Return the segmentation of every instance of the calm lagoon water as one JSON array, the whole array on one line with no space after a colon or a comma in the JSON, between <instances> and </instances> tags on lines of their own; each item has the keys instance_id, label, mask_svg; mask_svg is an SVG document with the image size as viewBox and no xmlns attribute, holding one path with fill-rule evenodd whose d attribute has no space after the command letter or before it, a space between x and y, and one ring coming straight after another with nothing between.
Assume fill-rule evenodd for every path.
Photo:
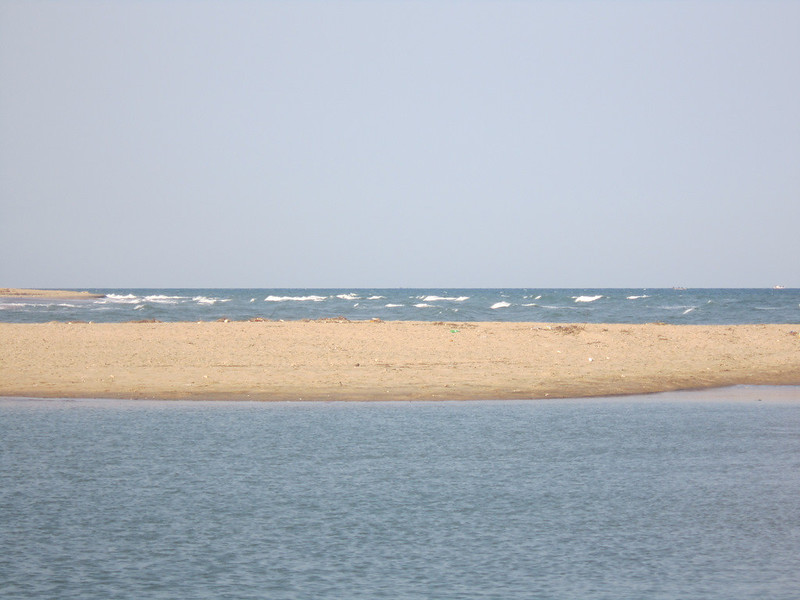
<instances>
[{"instance_id":1,"label":"calm lagoon water","mask_svg":"<svg viewBox=\"0 0 800 600\"><path fill-rule=\"evenodd\" d=\"M164 402L77 400L0 400L0 598L75 598L464 599L595 598L706 599L797 598L800 587L800 408L795 387L779 401L728 400L723 396L672 394L621 399L528 402L334 403Z\"/></svg>"}]
</instances>

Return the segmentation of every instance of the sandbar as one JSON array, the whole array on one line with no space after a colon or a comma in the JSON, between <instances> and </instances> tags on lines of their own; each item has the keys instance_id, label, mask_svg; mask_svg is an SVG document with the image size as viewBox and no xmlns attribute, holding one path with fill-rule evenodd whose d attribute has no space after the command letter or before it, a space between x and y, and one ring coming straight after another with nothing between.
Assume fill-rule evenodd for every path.
<instances>
[{"instance_id":1,"label":"sandbar","mask_svg":"<svg viewBox=\"0 0 800 600\"><path fill-rule=\"evenodd\" d=\"M0 288L0 297L13 298L21 298L25 299L32 298L80 299L85 299L105 297L103 294L97 294L86 291L66 290L34 289L20 288Z\"/></svg>"},{"instance_id":2,"label":"sandbar","mask_svg":"<svg viewBox=\"0 0 800 600\"><path fill-rule=\"evenodd\" d=\"M186 323L65 323L25 324L0 323L0 396L41 397L163 399L341 400L461 400L562 398L636 394L737 385L800 385L800 325L720 325L712 326L641 324L454 323L326 320L312 321L210 322Z\"/></svg>"}]
</instances>

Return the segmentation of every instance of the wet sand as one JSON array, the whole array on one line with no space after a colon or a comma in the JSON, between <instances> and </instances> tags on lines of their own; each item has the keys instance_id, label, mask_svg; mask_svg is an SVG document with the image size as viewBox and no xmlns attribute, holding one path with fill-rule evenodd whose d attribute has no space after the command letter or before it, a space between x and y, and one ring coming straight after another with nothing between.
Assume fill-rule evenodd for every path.
<instances>
[{"instance_id":1,"label":"wet sand","mask_svg":"<svg viewBox=\"0 0 800 600\"><path fill-rule=\"evenodd\" d=\"M677 326L672 325L496 323L360 322L329 320L300 322L98 323L0 324L0 392L1 396L111 398L303 400L386 400L556 398L636 394L683 389L698 389L743 384L800 385L800 325Z\"/></svg>"}]
</instances>

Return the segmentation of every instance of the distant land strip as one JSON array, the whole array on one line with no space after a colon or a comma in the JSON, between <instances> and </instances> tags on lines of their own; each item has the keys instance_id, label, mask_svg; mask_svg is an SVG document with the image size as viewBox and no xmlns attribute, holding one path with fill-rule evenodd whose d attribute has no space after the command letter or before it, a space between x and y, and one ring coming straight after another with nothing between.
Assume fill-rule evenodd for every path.
<instances>
[{"instance_id":1,"label":"distant land strip","mask_svg":"<svg viewBox=\"0 0 800 600\"><path fill-rule=\"evenodd\" d=\"M86 291L64 290L31 289L23 288L0 288L0 297L39 298L52 298L69 299L92 298L100 298L105 296L102 294L97 294Z\"/></svg>"}]
</instances>

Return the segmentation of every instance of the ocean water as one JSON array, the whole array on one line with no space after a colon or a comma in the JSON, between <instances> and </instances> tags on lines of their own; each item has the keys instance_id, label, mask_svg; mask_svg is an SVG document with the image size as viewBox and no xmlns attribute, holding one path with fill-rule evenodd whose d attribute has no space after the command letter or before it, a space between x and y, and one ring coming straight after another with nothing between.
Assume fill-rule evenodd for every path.
<instances>
[{"instance_id":1,"label":"ocean water","mask_svg":"<svg viewBox=\"0 0 800 600\"><path fill-rule=\"evenodd\" d=\"M92 291L106 295L102 298L82 300L0 298L0 322L86 321L99 322L120 322L136 320L182 321L243 320L256 318L292 320L343 317L353 320L476 321L503 321L635 323L658 322L682 324L799 323L800 319L800 289L396 289L97 289Z\"/></svg>"},{"instance_id":2,"label":"ocean water","mask_svg":"<svg viewBox=\"0 0 800 600\"><path fill-rule=\"evenodd\" d=\"M777 400L758 402L758 388L745 399L734 399L734 390L620 399L528 402L360 403L146 402L0 399L0 597L79 599L189 598L284 599L629 599L678 600L797 599L800 588L800 406L794 387Z\"/></svg>"}]
</instances>

